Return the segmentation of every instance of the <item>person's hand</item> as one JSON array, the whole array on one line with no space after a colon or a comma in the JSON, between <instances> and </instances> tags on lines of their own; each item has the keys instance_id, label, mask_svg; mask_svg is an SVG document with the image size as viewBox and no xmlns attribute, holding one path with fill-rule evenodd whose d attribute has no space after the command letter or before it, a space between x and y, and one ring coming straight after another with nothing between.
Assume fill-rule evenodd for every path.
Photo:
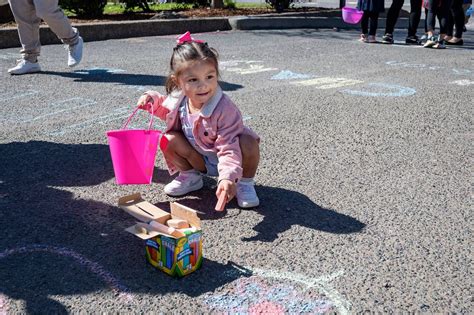
<instances>
[{"instance_id":1,"label":"person's hand","mask_svg":"<svg viewBox=\"0 0 474 315\"><path fill-rule=\"evenodd\" d=\"M144 94L138 99L137 103L137 107L144 110L149 111L152 109L153 105L153 98L150 96L146 94Z\"/></svg>"},{"instance_id":2,"label":"person's hand","mask_svg":"<svg viewBox=\"0 0 474 315\"><path fill-rule=\"evenodd\" d=\"M227 202L229 202L236 194L236 184L233 182L229 180L221 180L218 185L216 192L216 195L218 199L219 197L221 192L223 191L226 193L227 197Z\"/></svg>"}]
</instances>

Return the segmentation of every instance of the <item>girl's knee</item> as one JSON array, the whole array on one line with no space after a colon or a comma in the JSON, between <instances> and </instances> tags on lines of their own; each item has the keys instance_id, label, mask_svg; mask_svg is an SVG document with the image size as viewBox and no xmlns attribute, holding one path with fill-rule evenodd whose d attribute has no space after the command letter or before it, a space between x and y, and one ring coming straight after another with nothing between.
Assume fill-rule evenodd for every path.
<instances>
[{"instance_id":1,"label":"girl's knee","mask_svg":"<svg viewBox=\"0 0 474 315\"><path fill-rule=\"evenodd\" d=\"M240 145L242 152L243 156L256 157L259 155L259 144L257 140L253 137L249 135L241 135L239 138Z\"/></svg>"},{"instance_id":2,"label":"girl's knee","mask_svg":"<svg viewBox=\"0 0 474 315\"><path fill-rule=\"evenodd\" d=\"M195 151L182 132L178 131L170 131L165 134L165 136L168 140L167 151L175 153L184 158L189 158L193 153L193 151Z\"/></svg>"}]
</instances>

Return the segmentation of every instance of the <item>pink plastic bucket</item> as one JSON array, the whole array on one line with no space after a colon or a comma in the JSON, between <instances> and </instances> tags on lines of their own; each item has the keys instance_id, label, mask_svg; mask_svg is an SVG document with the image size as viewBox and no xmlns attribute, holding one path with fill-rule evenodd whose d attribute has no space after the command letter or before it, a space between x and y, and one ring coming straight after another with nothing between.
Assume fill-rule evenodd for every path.
<instances>
[{"instance_id":1,"label":"pink plastic bucket","mask_svg":"<svg viewBox=\"0 0 474 315\"><path fill-rule=\"evenodd\" d=\"M151 117L149 125L147 130L127 130L126 128L132 117L134 116L138 109L137 107L120 130L112 130L107 132L112 161L117 184L150 184L151 182L154 169L154 165L158 144L159 143L162 150L166 149L166 137L162 137L161 131L150 129L153 122L153 114Z\"/></svg>"},{"instance_id":2,"label":"pink plastic bucket","mask_svg":"<svg viewBox=\"0 0 474 315\"><path fill-rule=\"evenodd\" d=\"M355 24L359 23L362 18L363 14L363 11L360 11L355 8L349 7L343 7L342 10L342 17L344 21L345 22L351 24Z\"/></svg>"}]
</instances>

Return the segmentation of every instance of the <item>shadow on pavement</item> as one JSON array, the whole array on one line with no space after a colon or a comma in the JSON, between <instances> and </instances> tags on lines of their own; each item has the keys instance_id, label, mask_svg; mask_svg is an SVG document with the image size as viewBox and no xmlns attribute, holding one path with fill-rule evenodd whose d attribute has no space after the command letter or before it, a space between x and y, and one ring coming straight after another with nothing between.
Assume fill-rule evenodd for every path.
<instances>
[{"instance_id":1,"label":"shadow on pavement","mask_svg":"<svg viewBox=\"0 0 474 315\"><path fill-rule=\"evenodd\" d=\"M256 186L256 190L260 200L260 206L254 209L242 209L239 211L255 211L264 217L262 221L253 228L258 234L250 238L243 238L242 241L256 241L271 242L277 239L279 233L282 233L290 229L294 225L303 226L318 231L337 234L344 234L360 232L365 226L365 224L350 216L339 213L333 210L322 208L306 196L298 192L275 187L263 186ZM221 218L225 216L227 212L218 212L214 210L217 199L215 195L216 183L214 179L206 177L204 189L189 194L184 198L177 201L198 211L200 219L207 220L212 220ZM228 207L238 207L235 198L229 203ZM169 206L165 203L158 203L158 207L168 210Z\"/></svg>"},{"instance_id":2,"label":"shadow on pavement","mask_svg":"<svg viewBox=\"0 0 474 315\"><path fill-rule=\"evenodd\" d=\"M54 299L54 295L75 295L75 300L88 293L99 294L94 300L99 305L106 298L106 303L121 303L117 296L121 293L165 294L172 292L180 292L192 297L202 295L248 274L246 270L231 263L224 264L206 259L201 270L181 280L175 280L146 264L144 256L144 246L141 240L131 237L122 230L133 222L133 218L118 208L102 202L81 198L83 189L76 189L74 195L67 187L79 187L97 191L97 196L107 196L115 188L108 186L92 187L114 178L108 145L95 144L65 144L39 141L0 143L1 162L0 167L0 243L0 293L10 298L25 301L28 313L69 313L70 309Z\"/></svg>"},{"instance_id":3,"label":"shadow on pavement","mask_svg":"<svg viewBox=\"0 0 474 315\"><path fill-rule=\"evenodd\" d=\"M166 81L166 77L158 75L132 74L121 72L117 72L113 69L107 69L91 69L77 70L73 72L40 71L40 74L47 75L55 75L68 78L72 78L76 82L86 82L109 83L116 83L124 85L137 86L165 86ZM236 84L220 81L219 84L224 91L234 91L243 88L241 84Z\"/></svg>"},{"instance_id":4,"label":"shadow on pavement","mask_svg":"<svg viewBox=\"0 0 474 315\"><path fill-rule=\"evenodd\" d=\"M258 234L254 237L242 239L245 241L259 241L270 242L276 239L279 233L289 230L293 225L297 225L328 233L341 234L360 232L365 226L365 224L350 216L339 213L333 210L323 208L316 204L306 196L298 192L275 187L257 186L256 189L262 204L255 210L265 218L253 228Z\"/></svg>"}]
</instances>

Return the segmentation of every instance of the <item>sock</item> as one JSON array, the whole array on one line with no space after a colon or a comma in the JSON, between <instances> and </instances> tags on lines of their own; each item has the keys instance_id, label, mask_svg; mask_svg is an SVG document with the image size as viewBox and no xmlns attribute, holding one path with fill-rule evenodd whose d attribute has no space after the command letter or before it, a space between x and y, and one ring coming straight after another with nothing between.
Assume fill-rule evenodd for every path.
<instances>
[{"instance_id":1,"label":"sock","mask_svg":"<svg viewBox=\"0 0 474 315\"><path fill-rule=\"evenodd\" d=\"M255 178L246 178L242 177L240 180L240 182L245 183L253 183L254 179Z\"/></svg>"},{"instance_id":2,"label":"sock","mask_svg":"<svg viewBox=\"0 0 474 315\"><path fill-rule=\"evenodd\" d=\"M200 175L200 172L196 171L198 170L191 169L190 170L182 171L180 171L181 174L194 175Z\"/></svg>"}]
</instances>

